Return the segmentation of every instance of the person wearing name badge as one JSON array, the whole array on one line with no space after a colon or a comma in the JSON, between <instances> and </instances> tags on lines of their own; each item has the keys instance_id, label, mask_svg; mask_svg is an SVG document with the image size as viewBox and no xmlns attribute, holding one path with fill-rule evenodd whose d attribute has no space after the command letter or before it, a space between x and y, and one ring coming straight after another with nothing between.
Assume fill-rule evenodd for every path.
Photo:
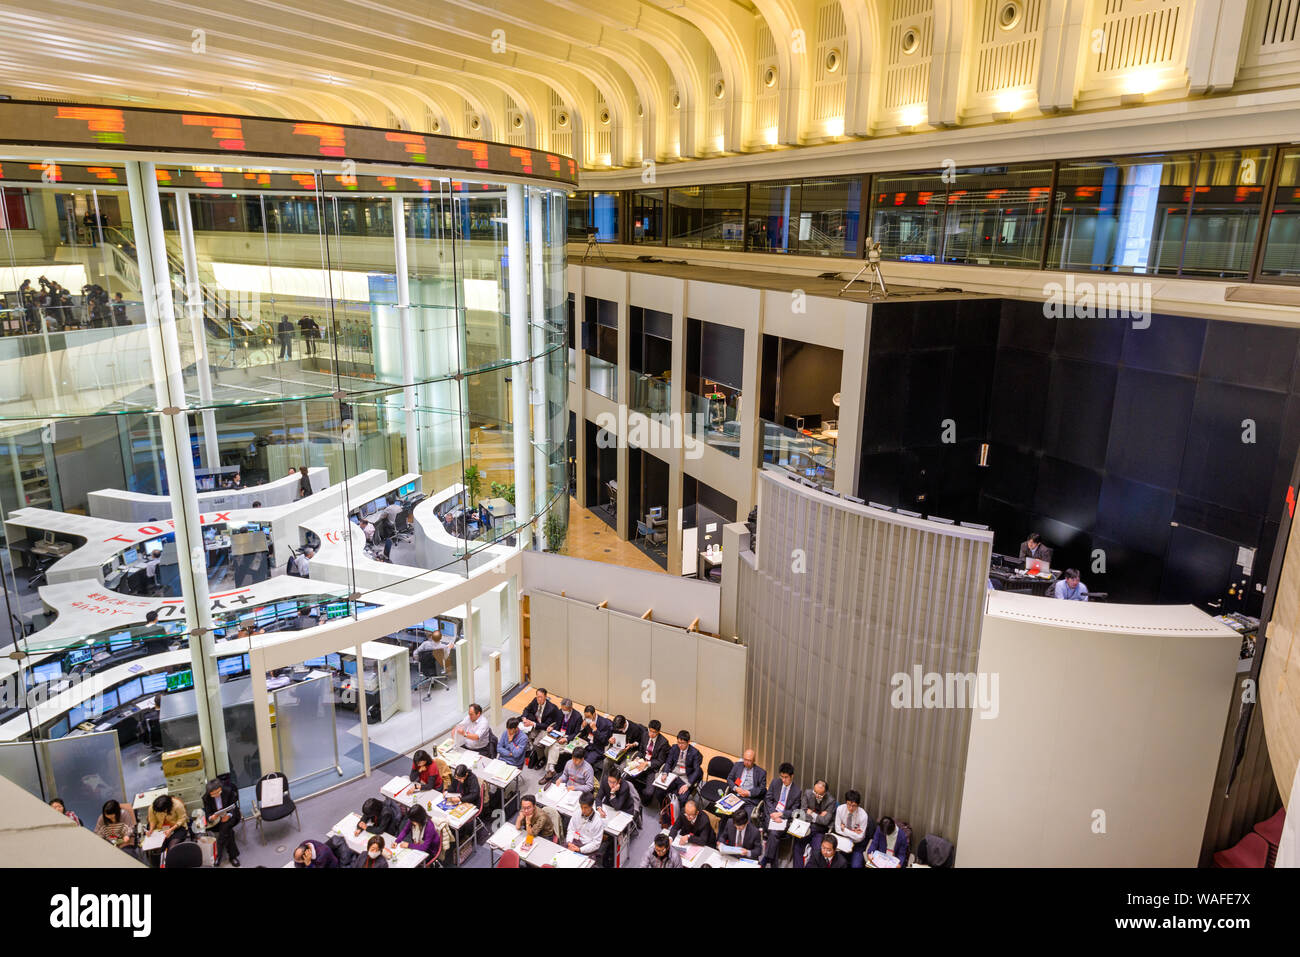
<instances>
[{"instance_id":1,"label":"person wearing name badge","mask_svg":"<svg viewBox=\"0 0 1300 957\"><path fill-rule=\"evenodd\" d=\"M752 814L756 809L761 809L761 804L766 792L767 775L764 769L756 765L756 757L754 749L746 749L742 755L742 760L734 763L728 777L728 792L733 793L744 802L746 810Z\"/></svg>"},{"instance_id":2,"label":"person wearing name badge","mask_svg":"<svg viewBox=\"0 0 1300 957\"><path fill-rule=\"evenodd\" d=\"M737 809L723 826L718 844L741 849L743 857L752 858L759 856L761 837L758 827L751 821L748 811L744 807Z\"/></svg>"},{"instance_id":3,"label":"person wearing name badge","mask_svg":"<svg viewBox=\"0 0 1300 957\"><path fill-rule=\"evenodd\" d=\"M586 760L586 749L579 745L574 750L570 759L557 780L559 784L569 791L588 792L595 786L595 779L591 766Z\"/></svg>"},{"instance_id":4,"label":"person wearing name badge","mask_svg":"<svg viewBox=\"0 0 1300 957\"><path fill-rule=\"evenodd\" d=\"M571 851L590 856L600 848L604 835L604 819L595 813L590 791L583 793L579 800L579 812L571 818L566 837L566 846Z\"/></svg>"},{"instance_id":5,"label":"person wearing name badge","mask_svg":"<svg viewBox=\"0 0 1300 957\"><path fill-rule=\"evenodd\" d=\"M519 718L512 717L507 720L504 734L498 739L498 758L505 763L515 768L522 769L529 745L528 738L519 726Z\"/></svg>"},{"instance_id":6,"label":"person wearing name badge","mask_svg":"<svg viewBox=\"0 0 1300 957\"><path fill-rule=\"evenodd\" d=\"M312 868L319 869L338 868L340 865L337 857L329 846L316 840L309 839L304 841L293 851L293 862L295 868Z\"/></svg>"},{"instance_id":7,"label":"person wearing name badge","mask_svg":"<svg viewBox=\"0 0 1300 957\"><path fill-rule=\"evenodd\" d=\"M135 837L135 819L130 807L123 808L118 801L110 799L104 804L94 829L97 835L120 849L134 853Z\"/></svg>"},{"instance_id":8,"label":"person wearing name badge","mask_svg":"<svg viewBox=\"0 0 1300 957\"><path fill-rule=\"evenodd\" d=\"M553 723L547 726L547 730L557 732L559 737L548 745L546 761L547 769L540 783L543 787L555 778L555 769L561 749L578 732L582 725L581 716L574 710L572 701L565 697L561 703L559 715Z\"/></svg>"},{"instance_id":9,"label":"person wearing name badge","mask_svg":"<svg viewBox=\"0 0 1300 957\"><path fill-rule=\"evenodd\" d=\"M646 735L646 728L635 722L630 722L624 715L616 715L612 722L612 736L622 734L627 747L634 750L644 744Z\"/></svg>"},{"instance_id":10,"label":"person wearing name badge","mask_svg":"<svg viewBox=\"0 0 1300 957\"><path fill-rule=\"evenodd\" d=\"M385 840L381 835L374 835L368 840L365 852L357 857L352 867L362 869L386 869L389 865L384 856Z\"/></svg>"},{"instance_id":11,"label":"person wearing name badge","mask_svg":"<svg viewBox=\"0 0 1300 957\"><path fill-rule=\"evenodd\" d=\"M409 777L416 786L416 790L430 790L441 791L443 787L442 779L437 765L426 750L417 750L413 757L412 766Z\"/></svg>"},{"instance_id":12,"label":"person wearing name badge","mask_svg":"<svg viewBox=\"0 0 1300 957\"><path fill-rule=\"evenodd\" d=\"M533 700L524 708L521 717L521 723L529 737L530 743L535 744L537 738L551 726L559 721L560 710L548 699L547 691L544 687L536 689Z\"/></svg>"},{"instance_id":13,"label":"person wearing name badge","mask_svg":"<svg viewBox=\"0 0 1300 957\"><path fill-rule=\"evenodd\" d=\"M886 816L881 818L867 851L868 856L877 851L890 855L900 861L900 867L906 867L908 856L908 840L906 832L890 817Z\"/></svg>"},{"instance_id":14,"label":"person wearing name badge","mask_svg":"<svg viewBox=\"0 0 1300 957\"><path fill-rule=\"evenodd\" d=\"M680 797L684 797L693 790L702 778L702 754L690 744L691 737L689 731L684 729L678 732L676 745L670 748L661 771L676 775L676 779L671 782L669 788Z\"/></svg>"},{"instance_id":15,"label":"person wearing name badge","mask_svg":"<svg viewBox=\"0 0 1300 957\"><path fill-rule=\"evenodd\" d=\"M443 796L453 804L466 803L480 808L482 799L482 788L477 778L466 765L462 764L457 766L453 773L452 780Z\"/></svg>"},{"instance_id":16,"label":"person wearing name badge","mask_svg":"<svg viewBox=\"0 0 1300 957\"><path fill-rule=\"evenodd\" d=\"M208 782L203 801L206 830L214 834L216 843L215 852L215 863L219 867L223 854L228 858L232 867L240 868L239 851L235 838L234 829L241 819L238 790L234 787L215 778ZM230 808L220 815L216 812Z\"/></svg>"},{"instance_id":17,"label":"person wearing name badge","mask_svg":"<svg viewBox=\"0 0 1300 957\"><path fill-rule=\"evenodd\" d=\"M397 846L425 852L428 856L427 861L436 859L441 849L441 839L437 826L431 822L424 807L415 803L410 809L402 828L396 835Z\"/></svg>"},{"instance_id":18,"label":"person wearing name badge","mask_svg":"<svg viewBox=\"0 0 1300 957\"><path fill-rule=\"evenodd\" d=\"M1080 573L1077 569L1069 568L1064 573L1062 579L1057 582L1054 587L1054 597L1063 600L1088 601L1088 589L1080 580Z\"/></svg>"},{"instance_id":19,"label":"person wearing name badge","mask_svg":"<svg viewBox=\"0 0 1300 957\"><path fill-rule=\"evenodd\" d=\"M643 804L651 802L657 789L653 786L655 779L667 758L670 747L667 739L661 732L661 722L657 719L653 719L648 723L646 737L635 754L650 762L642 778L643 783L642 792Z\"/></svg>"},{"instance_id":20,"label":"person wearing name badge","mask_svg":"<svg viewBox=\"0 0 1300 957\"><path fill-rule=\"evenodd\" d=\"M453 739L455 745L469 750L480 751L486 749L489 743L489 730L487 721L480 705L474 703L469 705L467 717L461 720L454 728Z\"/></svg>"},{"instance_id":21,"label":"person wearing name badge","mask_svg":"<svg viewBox=\"0 0 1300 957\"><path fill-rule=\"evenodd\" d=\"M582 723L576 738L584 741L593 770L597 770L604 757L603 753L612 733L612 723L609 719L597 714L595 707L588 704L584 709Z\"/></svg>"},{"instance_id":22,"label":"person wearing name badge","mask_svg":"<svg viewBox=\"0 0 1300 957\"><path fill-rule=\"evenodd\" d=\"M794 767L790 762L783 762L778 769L778 780L767 789L764 800L765 814L768 823L779 822L787 825L801 805L802 793L794 779ZM775 866L781 839L787 828L776 830L770 830L767 834L762 861L763 866Z\"/></svg>"},{"instance_id":23,"label":"person wearing name badge","mask_svg":"<svg viewBox=\"0 0 1300 957\"><path fill-rule=\"evenodd\" d=\"M642 869L679 869L684 867L679 851L673 846L667 835L661 833L655 836L654 840L640 864Z\"/></svg>"},{"instance_id":24,"label":"person wearing name badge","mask_svg":"<svg viewBox=\"0 0 1300 957\"><path fill-rule=\"evenodd\" d=\"M816 849L809 866L814 868L847 869L849 865L842 853L837 851L837 843L833 835L828 833L821 836L821 840Z\"/></svg>"},{"instance_id":25,"label":"person wearing name badge","mask_svg":"<svg viewBox=\"0 0 1300 957\"><path fill-rule=\"evenodd\" d=\"M858 791L850 789L845 794L843 803L836 809L834 830L836 834L844 836L853 843L849 856L849 864L851 868L864 868L864 856L871 832L871 820L869 815L861 806L861 797Z\"/></svg>"},{"instance_id":26,"label":"person wearing name badge","mask_svg":"<svg viewBox=\"0 0 1300 957\"><path fill-rule=\"evenodd\" d=\"M712 847L715 843L715 833L707 815L700 811L694 799L688 799L683 806L682 813L669 831L669 838L679 847L689 844Z\"/></svg>"},{"instance_id":27,"label":"person wearing name badge","mask_svg":"<svg viewBox=\"0 0 1300 957\"><path fill-rule=\"evenodd\" d=\"M555 830L550 817L537 806L536 799L533 795L526 794L521 797L520 806L520 812L514 823L515 828L528 836L545 839L552 839L556 837Z\"/></svg>"}]
</instances>

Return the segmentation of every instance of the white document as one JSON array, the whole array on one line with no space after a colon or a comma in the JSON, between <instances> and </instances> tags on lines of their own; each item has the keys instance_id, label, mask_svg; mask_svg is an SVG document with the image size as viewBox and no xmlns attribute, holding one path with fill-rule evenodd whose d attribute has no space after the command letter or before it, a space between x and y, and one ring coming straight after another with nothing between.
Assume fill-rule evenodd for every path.
<instances>
[{"instance_id":1,"label":"white document","mask_svg":"<svg viewBox=\"0 0 1300 957\"><path fill-rule=\"evenodd\" d=\"M621 833L630 823L632 819L628 812L616 811L607 813L605 820L605 830L611 833Z\"/></svg>"},{"instance_id":2,"label":"white document","mask_svg":"<svg viewBox=\"0 0 1300 957\"><path fill-rule=\"evenodd\" d=\"M745 850L741 847L719 843L716 850L723 855L737 857L745 856Z\"/></svg>"},{"instance_id":3,"label":"white document","mask_svg":"<svg viewBox=\"0 0 1300 957\"><path fill-rule=\"evenodd\" d=\"M769 819L768 823L767 830L774 832L783 832L787 830L788 822L784 820L778 821Z\"/></svg>"},{"instance_id":4,"label":"white document","mask_svg":"<svg viewBox=\"0 0 1300 957\"><path fill-rule=\"evenodd\" d=\"M283 778L276 777L263 780L261 787L262 798L261 807L277 807L283 804Z\"/></svg>"},{"instance_id":5,"label":"white document","mask_svg":"<svg viewBox=\"0 0 1300 957\"><path fill-rule=\"evenodd\" d=\"M500 850L510 849L519 838L521 833L514 825L508 823L501 826L497 831L489 840L490 844Z\"/></svg>"},{"instance_id":6,"label":"white document","mask_svg":"<svg viewBox=\"0 0 1300 957\"><path fill-rule=\"evenodd\" d=\"M145 836L140 846L143 851L148 851L160 849L166 837L166 833L161 830L157 830Z\"/></svg>"},{"instance_id":7,"label":"white document","mask_svg":"<svg viewBox=\"0 0 1300 957\"><path fill-rule=\"evenodd\" d=\"M556 855L555 864L556 868L582 868L589 865L589 859L583 854L564 848Z\"/></svg>"}]
</instances>

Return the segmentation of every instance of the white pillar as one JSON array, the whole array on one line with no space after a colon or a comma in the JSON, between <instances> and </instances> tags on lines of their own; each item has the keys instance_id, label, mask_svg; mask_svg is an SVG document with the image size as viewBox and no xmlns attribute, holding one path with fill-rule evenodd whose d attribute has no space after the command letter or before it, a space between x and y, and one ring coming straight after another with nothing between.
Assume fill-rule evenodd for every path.
<instances>
[{"instance_id":1,"label":"white pillar","mask_svg":"<svg viewBox=\"0 0 1300 957\"><path fill-rule=\"evenodd\" d=\"M150 350L158 415L174 521L179 572L190 639L189 646L195 680L195 696L201 743L211 774L230 770L218 678L214 666L212 619L206 571L206 560L185 409L184 384L155 168L154 163L130 161L126 168Z\"/></svg>"},{"instance_id":2,"label":"white pillar","mask_svg":"<svg viewBox=\"0 0 1300 957\"><path fill-rule=\"evenodd\" d=\"M523 186L518 184L507 185L507 232L509 279L509 302L511 339L512 419L516 521L520 524L518 535L518 547L527 547L530 539L530 527L526 524L534 514L531 477L532 459L530 450L528 306L526 296L527 253L524 226L526 213Z\"/></svg>"},{"instance_id":3,"label":"white pillar","mask_svg":"<svg viewBox=\"0 0 1300 957\"><path fill-rule=\"evenodd\" d=\"M547 454L549 448L550 406L547 391L549 386L543 354L546 346L546 304L545 231L544 190L534 187L530 190L529 205L529 218L531 274L531 338L533 359L531 377L530 403L533 408L533 478L538 484L536 499L542 503L549 492L547 482L549 473ZM536 538L539 550L545 547L545 530L539 526ZM516 503L520 499L516 485Z\"/></svg>"},{"instance_id":4,"label":"white pillar","mask_svg":"<svg viewBox=\"0 0 1300 957\"><path fill-rule=\"evenodd\" d=\"M419 457L418 412L417 391L415 385L415 339L413 318L410 307L410 294L403 196L393 196L392 201L398 310L402 347L401 364L404 389L404 411L406 438L406 472L421 474Z\"/></svg>"},{"instance_id":5,"label":"white pillar","mask_svg":"<svg viewBox=\"0 0 1300 957\"><path fill-rule=\"evenodd\" d=\"M178 225L184 270L186 311L193 340L196 374L202 410L203 434L206 466L211 469L220 465L218 436L213 407L212 381L203 315L204 303L198 268L191 209L188 194L179 191L175 194Z\"/></svg>"}]
</instances>

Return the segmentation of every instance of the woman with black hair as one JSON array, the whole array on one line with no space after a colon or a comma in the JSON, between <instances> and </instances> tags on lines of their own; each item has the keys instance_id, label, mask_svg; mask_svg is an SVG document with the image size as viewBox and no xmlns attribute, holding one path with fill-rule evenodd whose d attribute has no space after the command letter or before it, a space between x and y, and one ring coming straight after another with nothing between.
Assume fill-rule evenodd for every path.
<instances>
[{"instance_id":1,"label":"woman with black hair","mask_svg":"<svg viewBox=\"0 0 1300 957\"><path fill-rule=\"evenodd\" d=\"M357 868L371 869L388 868L388 863L383 854L385 843L383 836L375 835L368 840L365 853L359 855L353 866Z\"/></svg>"},{"instance_id":2,"label":"woman with black hair","mask_svg":"<svg viewBox=\"0 0 1300 957\"><path fill-rule=\"evenodd\" d=\"M417 750L414 755L409 779L417 785L417 790L430 789L440 791L444 788L438 766L428 752L424 750Z\"/></svg>"}]
</instances>

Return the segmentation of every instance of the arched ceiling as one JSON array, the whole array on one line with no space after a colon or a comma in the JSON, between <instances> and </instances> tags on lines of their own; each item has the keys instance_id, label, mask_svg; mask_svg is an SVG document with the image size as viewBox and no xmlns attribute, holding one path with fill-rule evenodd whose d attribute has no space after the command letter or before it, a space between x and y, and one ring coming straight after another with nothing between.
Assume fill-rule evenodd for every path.
<instances>
[{"instance_id":1,"label":"arched ceiling","mask_svg":"<svg viewBox=\"0 0 1300 957\"><path fill-rule=\"evenodd\" d=\"M1252 63L1253 41L1218 26L1233 0L1115 0L1106 6L1079 0L384 0L227 0L219 5L187 0L62 0L57 4L0 0L0 93L14 97L162 106L440 132L572 154L583 169L638 168L645 160L686 160L1001 120L1127 103L1139 86L1143 96L1181 97L1230 87L1237 76L1206 64ZM1158 47L1172 55L1119 70L1096 54L1097 37L1153 30L1155 7L1184 13ZM1266 8L1289 0L1247 0L1251 16L1267 17Z\"/></svg>"}]
</instances>

